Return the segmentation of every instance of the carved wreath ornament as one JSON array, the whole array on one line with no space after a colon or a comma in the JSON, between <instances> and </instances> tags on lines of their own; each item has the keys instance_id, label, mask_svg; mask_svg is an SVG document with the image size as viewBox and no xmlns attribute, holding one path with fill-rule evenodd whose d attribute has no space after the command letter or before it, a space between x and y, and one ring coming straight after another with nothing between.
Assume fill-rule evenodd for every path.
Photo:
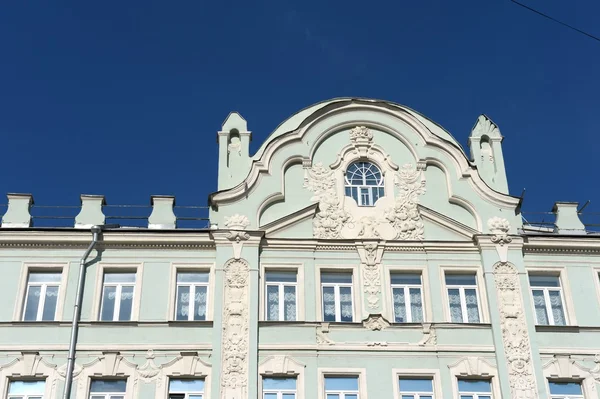
<instances>
[{"instance_id":1,"label":"carved wreath ornament","mask_svg":"<svg viewBox=\"0 0 600 399\"><path fill-rule=\"evenodd\" d=\"M384 175L394 178L394 190L390 190L372 207L357 207L350 197L346 197L340 189L343 185L337 179L343 179L343 173L325 166L321 163L317 163L305 170L304 187L314 193L312 200L318 201L318 210L313 221L313 231L316 238L330 239L345 238L366 238L412 240L424 240L424 225L418 208L419 198L425 191L425 182L422 172L411 164L406 164L397 171L390 170ZM344 154L348 157L352 157L356 160L373 158L386 161L390 158L382 152L381 148L372 143L373 134L367 127L356 127L349 132L352 149Z\"/></svg>"}]
</instances>

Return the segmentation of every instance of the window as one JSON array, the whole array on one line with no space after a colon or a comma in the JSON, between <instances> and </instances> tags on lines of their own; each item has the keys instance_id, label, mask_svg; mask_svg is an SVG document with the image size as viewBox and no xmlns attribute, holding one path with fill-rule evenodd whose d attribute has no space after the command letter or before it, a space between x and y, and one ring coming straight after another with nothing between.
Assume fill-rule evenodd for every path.
<instances>
[{"instance_id":1,"label":"window","mask_svg":"<svg viewBox=\"0 0 600 399\"><path fill-rule=\"evenodd\" d=\"M332 272L328 273L321 273L322 294L323 308L323 317L324 321L335 322L353 322L353 317L352 279L352 273L336 273Z\"/></svg>"},{"instance_id":2,"label":"window","mask_svg":"<svg viewBox=\"0 0 600 399\"><path fill-rule=\"evenodd\" d=\"M91 381L89 399L124 399L126 390L126 380L98 380L96 379Z\"/></svg>"},{"instance_id":3,"label":"window","mask_svg":"<svg viewBox=\"0 0 600 399\"><path fill-rule=\"evenodd\" d=\"M59 293L60 282L62 277L60 272L30 272L28 276L25 303L23 310L23 321L51 321L55 320Z\"/></svg>"},{"instance_id":4,"label":"window","mask_svg":"<svg viewBox=\"0 0 600 399\"><path fill-rule=\"evenodd\" d=\"M206 320L209 276L209 272L178 272L176 278L176 312L175 317L177 321L185 320L189 321L200 320Z\"/></svg>"},{"instance_id":5,"label":"window","mask_svg":"<svg viewBox=\"0 0 600 399\"><path fill-rule=\"evenodd\" d=\"M460 323L479 323L480 321L476 276L475 274L447 274L445 277L448 296L451 322Z\"/></svg>"},{"instance_id":6,"label":"window","mask_svg":"<svg viewBox=\"0 0 600 399\"><path fill-rule=\"evenodd\" d=\"M379 168L372 163L366 162L356 162L348 166L345 178L345 195L354 198L359 206L373 206L379 198L384 196L384 181L383 176Z\"/></svg>"},{"instance_id":7,"label":"window","mask_svg":"<svg viewBox=\"0 0 600 399\"><path fill-rule=\"evenodd\" d=\"M325 376L325 393L326 399L359 399L359 384L357 376Z\"/></svg>"},{"instance_id":8,"label":"window","mask_svg":"<svg viewBox=\"0 0 600 399\"><path fill-rule=\"evenodd\" d=\"M537 275L530 275L529 278L536 318L536 324L541 325L566 325L566 319L563 307L562 293L559 276Z\"/></svg>"},{"instance_id":9,"label":"window","mask_svg":"<svg viewBox=\"0 0 600 399\"><path fill-rule=\"evenodd\" d=\"M100 321L127 321L131 320L133 304L136 275L135 273L112 272L104 274L100 315Z\"/></svg>"},{"instance_id":10,"label":"window","mask_svg":"<svg viewBox=\"0 0 600 399\"><path fill-rule=\"evenodd\" d=\"M30 381L22 381L10 381L8 391L8 399L43 399L45 388L45 381Z\"/></svg>"},{"instance_id":11,"label":"window","mask_svg":"<svg viewBox=\"0 0 600 399\"><path fill-rule=\"evenodd\" d=\"M297 272L266 271L266 294L267 298L266 305L266 319L278 321L297 321L297 306L296 302L297 298Z\"/></svg>"},{"instance_id":12,"label":"window","mask_svg":"<svg viewBox=\"0 0 600 399\"><path fill-rule=\"evenodd\" d=\"M169 399L200 399L204 398L204 379L170 379L169 384Z\"/></svg>"},{"instance_id":13,"label":"window","mask_svg":"<svg viewBox=\"0 0 600 399\"><path fill-rule=\"evenodd\" d=\"M296 378L263 378L263 399L296 399L296 386L297 382Z\"/></svg>"},{"instance_id":14,"label":"window","mask_svg":"<svg viewBox=\"0 0 600 399\"><path fill-rule=\"evenodd\" d=\"M391 273L391 281L394 315L394 322L398 323L415 322L423 322L423 303L421 275L419 274Z\"/></svg>"},{"instance_id":15,"label":"window","mask_svg":"<svg viewBox=\"0 0 600 399\"><path fill-rule=\"evenodd\" d=\"M580 383L576 382L555 382L549 381L550 395L550 399L584 399Z\"/></svg>"},{"instance_id":16,"label":"window","mask_svg":"<svg viewBox=\"0 0 600 399\"><path fill-rule=\"evenodd\" d=\"M434 399L433 390L433 380L430 378L405 378L401 377L399 380L399 387L400 395L401 399Z\"/></svg>"},{"instance_id":17,"label":"window","mask_svg":"<svg viewBox=\"0 0 600 399\"><path fill-rule=\"evenodd\" d=\"M490 380L476 380L458 379L458 386L460 399L492 399L491 382Z\"/></svg>"}]
</instances>

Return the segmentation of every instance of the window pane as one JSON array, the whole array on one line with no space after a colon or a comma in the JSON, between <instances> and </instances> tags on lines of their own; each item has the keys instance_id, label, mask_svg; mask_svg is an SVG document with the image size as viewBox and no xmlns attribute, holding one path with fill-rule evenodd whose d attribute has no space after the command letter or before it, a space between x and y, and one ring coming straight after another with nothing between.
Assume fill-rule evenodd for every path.
<instances>
[{"instance_id":1,"label":"window pane","mask_svg":"<svg viewBox=\"0 0 600 399\"><path fill-rule=\"evenodd\" d=\"M477 298L476 289L465 289L465 299L467 307L467 314L469 323L480 323L479 315Z\"/></svg>"},{"instance_id":2,"label":"window pane","mask_svg":"<svg viewBox=\"0 0 600 399\"><path fill-rule=\"evenodd\" d=\"M394 308L394 312L395 322L400 323L406 322L406 300L403 288L394 288L393 291Z\"/></svg>"},{"instance_id":3,"label":"window pane","mask_svg":"<svg viewBox=\"0 0 600 399\"><path fill-rule=\"evenodd\" d=\"M201 320L206 320L207 302L207 294L208 286L196 286L195 289L194 316L194 320L200 321Z\"/></svg>"},{"instance_id":4,"label":"window pane","mask_svg":"<svg viewBox=\"0 0 600 399\"><path fill-rule=\"evenodd\" d=\"M204 392L204 379L170 379L169 384L169 392Z\"/></svg>"},{"instance_id":5,"label":"window pane","mask_svg":"<svg viewBox=\"0 0 600 399\"><path fill-rule=\"evenodd\" d=\"M263 390L296 390L296 378L263 378Z\"/></svg>"},{"instance_id":6,"label":"window pane","mask_svg":"<svg viewBox=\"0 0 600 399\"><path fill-rule=\"evenodd\" d=\"M278 321L279 319L279 286L275 285L267 285L267 320L271 320Z\"/></svg>"},{"instance_id":7,"label":"window pane","mask_svg":"<svg viewBox=\"0 0 600 399\"><path fill-rule=\"evenodd\" d=\"M131 320L132 309L134 294L134 286L123 286L122 288L120 302L119 321L127 321Z\"/></svg>"},{"instance_id":8,"label":"window pane","mask_svg":"<svg viewBox=\"0 0 600 399\"><path fill-rule=\"evenodd\" d=\"M335 300L334 287L323 287L323 313L324 321L335 321L336 309L335 304Z\"/></svg>"},{"instance_id":9,"label":"window pane","mask_svg":"<svg viewBox=\"0 0 600 399\"><path fill-rule=\"evenodd\" d=\"M357 395L355 394L346 394L345 397L345 399L357 399Z\"/></svg>"},{"instance_id":10,"label":"window pane","mask_svg":"<svg viewBox=\"0 0 600 399\"><path fill-rule=\"evenodd\" d=\"M12 395L13 394L44 394L45 386L45 381L11 381L9 385L8 393Z\"/></svg>"},{"instance_id":11,"label":"window pane","mask_svg":"<svg viewBox=\"0 0 600 399\"><path fill-rule=\"evenodd\" d=\"M126 392L126 380L92 380L91 383L90 391L95 393L106 392L118 392L122 393Z\"/></svg>"},{"instance_id":12,"label":"window pane","mask_svg":"<svg viewBox=\"0 0 600 399\"><path fill-rule=\"evenodd\" d=\"M46 286L46 294L42 316L42 320L47 321L53 321L55 318L56 308L58 299L58 295L59 287L57 286Z\"/></svg>"},{"instance_id":13,"label":"window pane","mask_svg":"<svg viewBox=\"0 0 600 399\"><path fill-rule=\"evenodd\" d=\"M563 308L561 296L559 291L549 291L550 305L551 305L552 313L554 320L554 325L566 325L566 320Z\"/></svg>"},{"instance_id":14,"label":"window pane","mask_svg":"<svg viewBox=\"0 0 600 399\"><path fill-rule=\"evenodd\" d=\"M209 272L177 272L177 283L209 283Z\"/></svg>"},{"instance_id":15,"label":"window pane","mask_svg":"<svg viewBox=\"0 0 600 399\"><path fill-rule=\"evenodd\" d=\"M358 391L358 377L325 377L325 387L326 391Z\"/></svg>"},{"instance_id":16,"label":"window pane","mask_svg":"<svg viewBox=\"0 0 600 399\"><path fill-rule=\"evenodd\" d=\"M116 299L116 286L107 286L109 287L104 287L103 292L102 304L101 317L101 321L112 321L114 313L114 307Z\"/></svg>"},{"instance_id":17,"label":"window pane","mask_svg":"<svg viewBox=\"0 0 600 399\"><path fill-rule=\"evenodd\" d=\"M582 392L580 383L570 382L549 382L550 390L551 395L582 395Z\"/></svg>"},{"instance_id":18,"label":"window pane","mask_svg":"<svg viewBox=\"0 0 600 399\"><path fill-rule=\"evenodd\" d=\"M450 311L451 321L457 323L463 323L461 304L459 290L457 289L448 289L448 298L450 307Z\"/></svg>"},{"instance_id":19,"label":"window pane","mask_svg":"<svg viewBox=\"0 0 600 399\"><path fill-rule=\"evenodd\" d=\"M321 282L324 283L352 284L352 273L331 273L327 272L327 273L323 272L325 273L321 273Z\"/></svg>"},{"instance_id":20,"label":"window pane","mask_svg":"<svg viewBox=\"0 0 600 399\"><path fill-rule=\"evenodd\" d=\"M544 292L541 290L533 290L532 293L537 324L540 325L548 325L549 323L544 295Z\"/></svg>"},{"instance_id":21,"label":"window pane","mask_svg":"<svg viewBox=\"0 0 600 399\"><path fill-rule=\"evenodd\" d=\"M421 283L421 276L422 275L418 274L393 273L392 275L391 273L391 284L412 285L420 285Z\"/></svg>"},{"instance_id":22,"label":"window pane","mask_svg":"<svg viewBox=\"0 0 600 399\"><path fill-rule=\"evenodd\" d=\"M459 379L458 383L459 390L461 393L466 392L489 393L491 393L491 384L489 380L465 380Z\"/></svg>"},{"instance_id":23,"label":"window pane","mask_svg":"<svg viewBox=\"0 0 600 399\"><path fill-rule=\"evenodd\" d=\"M419 379L403 378L399 378L399 385L401 393L408 392L433 392L432 379L424 379L426 378Z\"/></svg>"},{"instance_id":24,"label":"window pane","mask_svg":"<svg viewBox=\"0 0 600 399\"><path fill-rule=\"evenodd\" d=\"M295 393L285 393L282 395L282 399L296 399L296 397Z\"/></svg>"},{"instance_id":25,"label":"window pane","mask_svg":"<svg viewBox=\"0 0 600 399\"><path fill-rule=\"evenodd\" d=\"M25 305L24 314L24 321L35 321L37 318L37 313L40 300L41 290L41 286L30 286L28 290L27 301Z\"/></svg>"},{"instance_id":26,"label":"window pane","mask_svg":"<svg viewBox=\"0 0 600 399\"><path fill-rule=\"evenodd\" d=\"M265 393L264 395L264 399L277 399L277 393Z\"/></svg>"},{"instance_id":27,"label":"window pane","mask_svg":"<svg viewBox=\"0 0 600 399\"><path fill-rule=\"evenodd\" d=\"M409 288L409 292L411 304L411 310L412 322L422 322L423 320L422 301L421 292L420 288Z\"/></svg>"},{"instance_id":28,"label":"window pane","mask_svg":"<svg viewBox=\"0 0 600 399\"><path fill-rule=\"evenodd\" d=\"M269 282L290 282L295 283L297 280L297 273L294 271L290 272L270 271L266 273L266 281Z\"/></svg>"},{"instance_id":29,"label":"window pane","mask_svg":"<svg viewBox=\"0 0 600 399\"><path fill-rule=\"evenodd\" d=\"M61 279L61 273L57 272L30 272L28 278L28 283L60 283Z\"/></svg>"},{"instance_id":30,"label":"window pane","mask_svg":"<svg viewBox=\"0 0 600 399\"><path fill-rule=\"evenodd\" d=\"M284 320L289 321L296 321L296 286L284 286L284 310L285 314L284 316Z\"/></svg>"},{"instance_id":31,"label":"window pane","mask_svg":"<svg viewBox=\"0 0 600 399\"><path fill-rule=\"evenodd\" d=\"M326 397L326 399L339 399L340 396L337 394L327 394Z\"/></svg>"},{"instance_id":32,"label":"window pane","mask_svg":"<svg viewBox=\"0 0 600 399\"><path fill-rule=\"evenodd\" d=\"M340 287L340 292L341 322L352 322L353 320L352 292L351 287Z\"/></svg>"},{"instance_id":33,"label":"window pane","mask_svg":"<svg viewBox=\"0 0 600 399\"><path fill-rule=\"evenodd\" d=\"M105 273L104 276L104 282L107 283L135 283L135 277L136 277L135 273L126 273L116 272L112 272L110 273Z\"/></svg>"},{"instance_id":34,"label":"window pane","mask_svg":"<svg viewBox=\"0 0 600 399\"><path fill-rule=\"evenodd\" d=\"M547 287L560 287L560 280L558 276L533 275L529 275L530 286Z\"/></svg>"},{"instance_id":35,"label":"window pane","mask_svg":"<svg viewBox=\"0 0 600 399\"><path fill-rule=\"evenodd\" d=\"M448 274L445 276L446 284L449 285L476 285L476 274Z\"/></svg>"},{"instance_id":36,"label":"window pane","mask_svg":"<svg viewBox=\"0 0 600 399\"><path fill-rule=\"evenodd\" d=\"M189 306L190 286L177 286L177 299L176 320L188 320L189 310Z\"/></svg>"}]
</instances>

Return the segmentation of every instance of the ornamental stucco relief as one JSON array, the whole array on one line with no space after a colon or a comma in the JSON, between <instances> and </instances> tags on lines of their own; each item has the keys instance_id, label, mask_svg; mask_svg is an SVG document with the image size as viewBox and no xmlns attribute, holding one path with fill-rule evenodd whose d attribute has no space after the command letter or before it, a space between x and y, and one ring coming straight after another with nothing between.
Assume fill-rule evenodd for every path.
<instances>
[{"instance_id":1,"label":"ornamental stucco relief","mask_svg":"<svg viewBox=\"0 0 600 399\"><path fill-rule=\"evenodd\" d=\"M244 259L235 259L228 262L225 266L225 281L223 315L222 352L221 397L225 399L247 397L248 372L249 332L248 293L249 266Z\"/></svg>"},{"instance_id":2,"label":"ornamental stucco relief","mask_svg":"<svg viewBox=\"0 0 600 399\"><path fill-rule=\"evenodd\" d=\"M326 167L321 162L305 168L304 187L315 194L310 200L318 201L318 210L313 220L313 233L316 238L331 239L375 238L379 239L424 240L424 225L418 208L419 198L425 191L425 180L422 172L410 163L398 168L383 151L381 147L373 144L373 134L367 127L356 127L350 131L350 144L341 151L332 167ZM385 180L392 179L392 184L386 182L384 195L372 206L359 208L353 198L345 196L344 185L344 175L346 167L353 162L362 160L376 163L380 167Z\"/></svg>"}]
</instances>

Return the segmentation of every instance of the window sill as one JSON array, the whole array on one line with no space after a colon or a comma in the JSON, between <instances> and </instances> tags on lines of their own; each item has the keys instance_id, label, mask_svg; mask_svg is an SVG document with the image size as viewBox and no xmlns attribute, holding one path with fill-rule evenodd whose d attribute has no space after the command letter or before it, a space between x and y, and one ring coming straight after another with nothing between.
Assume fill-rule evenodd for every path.
<instances>
[{"instance_id":1,"label":"window sill","mask_svg":"<svg viewBox=\"0 0 600 399\"><path fill-rule=\"evenodd\" d=\"M573 326L565 325L567 326L547 325L535 325L536 332L547 332L570 333L579 333L582 327L577 326ZM589 329L593 329L598 330L594 326ZM589 327L584 327L582 328L586 329Z\"/></svg>"}]
</instances>

